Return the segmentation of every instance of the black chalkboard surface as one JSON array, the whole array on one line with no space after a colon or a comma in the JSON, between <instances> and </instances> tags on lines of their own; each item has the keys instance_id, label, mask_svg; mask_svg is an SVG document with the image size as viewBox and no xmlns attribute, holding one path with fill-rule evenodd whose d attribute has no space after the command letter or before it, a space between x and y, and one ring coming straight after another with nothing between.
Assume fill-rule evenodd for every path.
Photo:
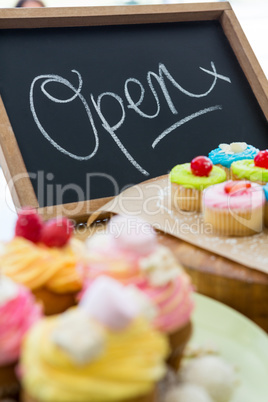
<instances>
[{"instance_id":1,"label":"black chalkboard surface","mask_svg":"<svg viewBox=\"0 0 268 402\"><path fill-rule=\"evenodd\" d=\"M189 21L91 26L42 28L38 29L1 29L0 44L0 93L40 208L44 207L112 196L129 186L166 173L176 164L190 161L193 157L207 153L221 142L245 141L261 149L268 148L267 120L239 63L218 19L201 21Z\"/></svg>"}]
</instances>

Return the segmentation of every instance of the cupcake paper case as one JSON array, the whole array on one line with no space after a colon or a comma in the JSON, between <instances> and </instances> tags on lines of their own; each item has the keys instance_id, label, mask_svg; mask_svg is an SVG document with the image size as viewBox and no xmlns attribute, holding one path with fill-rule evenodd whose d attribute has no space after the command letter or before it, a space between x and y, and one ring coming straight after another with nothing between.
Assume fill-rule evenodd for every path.
<instances>
[{"instance_id":1,"label":"cupcake paper case","mask_svg":"<svg viewBox=\"0 0 268 402\"><path fill-rule=\"evenodd\" d=\"M1 259L0 267L2 272L16 282L22 284L30 289L35 296L37 300L41 301L44 307L44 314L49 315L65 311L69 307L74 305L76 301L76 296L82 285L81 279L78 272L78 268L82 260L83 243L78 240L74 239L69 235L59 247L59 241L63 240L60 223L55 221L54 227L50 236L46 234L43 241L41 232L36 239L31 239L27 238L27 225L22 225L23 232L21 232L17 221L16 236L10 242L6 244ZM27 217L36 215L35 211L30 211ZM33 233L30 226L29 233ZM47 224L42 224L45 228Z\"/></svg>"},{"instance_id":2,"label":"cupcake paper case","mask_svg":"<svg viewBox=\"0 0 268 402\"><path fill-rule=\"evenodd\" d=\"M24 337L26 333L33 324L41 318L42 313L41 306L35 303L34 297L31 294L25 287L18 285L5 276L0 276L0 398L16 397L19 390L19 383L15 372L17 363L20 355L21 345Z\"/></svg>"},{"instance_id":3,"label":"cupcake paper case","mask_svg":"<svg viewBox=\"0 0 268 402\"><path fill-rule=\"evenodd\" d=\"M41 321L33 327L25 339L21 361L22 377L24 392L24 401L43 402L109 402L142 402L153 401L155 384L165 375L166 369L164 360L168 352L168 344L164 336L154 330L149 323L143 316L142 312L132 300L133 296L129 289L112 279L105 277L99 277L84 295L78 307L70 310L59 316L49 317Z\"/></svg>"},{"instance_id":4,"label":"cupcake paper case","mask_svg":"<svg viewBox=\"0 0 268 402\"><path fill-rule=\"evenodd\" d=\"M246 160L239 161L232 163L231 168L232 179L235 180L249 180L256 183L264 185L268 182L268 168L264 168L256 166L255 167L254 160L250 160L246 159Z\"/></svg>"},{"instance_id":5,"label":"cupcake paper case","mask_svg":"<svg viewBox=\"0 0 268 402\"><path fill-rule=\"evenodd\" d=\"M90 287L97 277L104 274L113 278L126 285L131 285L136 288L152 301L155 308L155 312L148 311L152 318L154 327L164 333L168 335L171 347L171 353L168 360L171 366L178 368L184 348L190 337L192 328L191 323L191 314L193 310L192 287L190 280L169 249L157 243L156 234L153 229L148 223L136 218L119 216L112 218L108 226L108 234L98 235L89 240L87 244L88 250L88 266L85 272L85 288Z\"/></svg>"},{"instance_id":6,"label":"cupcake paper case","mask_svg":"<svg viewBox=\"0 0 268 402\"><path fill-rule=\"evenodd\" d=\"M204 223L212 226L214 233L227 236L245 236L254 234L262 231L263 223L263 215L264 197L262 187L258 184L245 181L230 181L209 187L204 193L203 197L204 211Z\"/></svg>"}]
</instances>

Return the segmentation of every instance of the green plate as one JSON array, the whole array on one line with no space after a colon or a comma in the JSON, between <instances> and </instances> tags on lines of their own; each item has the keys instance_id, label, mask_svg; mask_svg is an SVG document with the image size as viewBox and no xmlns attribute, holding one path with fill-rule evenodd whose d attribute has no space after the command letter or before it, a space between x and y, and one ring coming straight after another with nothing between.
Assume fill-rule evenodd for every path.
<instances>
[{"instance_id":1,"label":"green plate","mask_svg":"<svg viewBox=\"0 0 268 402\"><path fill-rule=\"evenodd\" d=\"M194 331L191 343L205 345L209 343L215 344L219 350L221 356L228 362L237 368L239 383L231 402L268 402L268 337L266 333L251 321L239 313L221 303L199 294L195 294L194 297L196 305L195 311L193 315Z\"/></svg>"}]
</instances>

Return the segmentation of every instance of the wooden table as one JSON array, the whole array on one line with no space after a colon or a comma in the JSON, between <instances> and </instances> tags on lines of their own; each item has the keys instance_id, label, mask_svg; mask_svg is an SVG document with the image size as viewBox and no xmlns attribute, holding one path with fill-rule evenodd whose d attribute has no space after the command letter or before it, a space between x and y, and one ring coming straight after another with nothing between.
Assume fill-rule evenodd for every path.
<instances>
[{"instance_id":1,"label":"wooden table","mask_svg":"<svg viewBox=\"0 0 268 402\"><path fill-rule=\"evenodd\" d=\"M159 238L162 243L170 248L175 254L178 259L183 265L190 276L197 291L202 294L217 300L231 307L245 315L256 323L268 332L268 275L259 271L250 269L230 260L189 244L172 236L164 234L160 234Z\"/></svg>"}]
</instances>

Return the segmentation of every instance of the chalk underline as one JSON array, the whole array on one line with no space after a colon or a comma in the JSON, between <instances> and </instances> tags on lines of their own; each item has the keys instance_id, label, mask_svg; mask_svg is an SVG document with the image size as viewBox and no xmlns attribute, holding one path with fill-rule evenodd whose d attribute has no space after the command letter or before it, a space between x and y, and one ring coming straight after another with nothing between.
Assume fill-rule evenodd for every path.
<instances>
[{"instance_id":1,"label":"chalk underline","mask_svg":"<svg viewBox=\"0 0 268 402\"><path fill-rule=\"evenodd\" d=\"M165 137L177 128L197 117L198 117L207 113L219 110L221 110L224 108L220 105L217 105L203 109L188 116L180 120L164 131L156 138L152 144L152 148L156 148L154 147Z\"/></svg>"}]
</instances>

